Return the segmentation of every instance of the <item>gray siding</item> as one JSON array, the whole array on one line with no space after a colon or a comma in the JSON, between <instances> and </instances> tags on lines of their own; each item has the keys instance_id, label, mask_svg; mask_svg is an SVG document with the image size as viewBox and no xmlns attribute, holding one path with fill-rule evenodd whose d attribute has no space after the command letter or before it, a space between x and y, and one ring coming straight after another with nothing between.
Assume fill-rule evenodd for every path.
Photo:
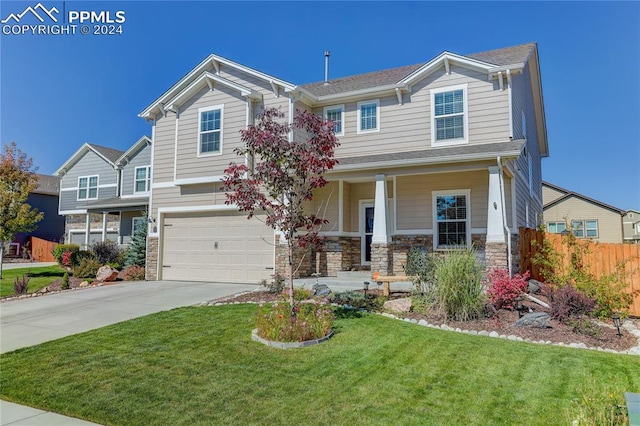
<instances>
[{"instance_id":1,"label":"gray siding","mask_svg":"<svg viewBox=\"0 0 640 426\"><path fill-rule=\"evenodd\" d=\"M135 185L135 169L138 167L147 166L151 166L151 145L145 144L129 161L122 169L121 186L121 195L124 196L134 195Z\"/></svg>"},{"instance_id":2,"label":"gray siding","mask_svg":"<svg viewBox=\"0 0 640 426\"><path fill-rule=\"evenodd\" d=\"M117 171L107 162L92 151L88 151L79 159L61 179L60 186L60 211L74 210L84 208L88 203L115 197L117 190ZM78 177L93 176L98 174L98 199L86 201L77 199Z\"/></svg>"}]
</instances>

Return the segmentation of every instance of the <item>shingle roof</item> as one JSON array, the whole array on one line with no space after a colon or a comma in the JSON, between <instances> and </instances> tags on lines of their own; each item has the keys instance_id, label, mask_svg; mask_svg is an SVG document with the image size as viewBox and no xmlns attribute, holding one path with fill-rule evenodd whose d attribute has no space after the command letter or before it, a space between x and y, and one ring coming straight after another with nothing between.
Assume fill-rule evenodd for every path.
<instances>
[{"instance_id":1,"label":"shingle roof","mask_svg":"<svg viewBox=\"0 0 640 426\"><path fill-rule=\"evenodd\" d=\"M398 82L421 67L426 64L426 62L417 64L368 73L355 75L329 80L329 84L325 85L324 81L300 85L301 87L317 96L322 96L394 84ZM532 51L535 47L535 43L528 43L521 45L466 55L465 56L499 66L523 63L528 59Z\"/></svg>"},{"instance_id":2,"label":"shingle roof","mask_svg":"<svg viewBox=\"0 0 640 426\"><path fill-rule=\"evenodd\" d=\"M114 164L125 152L115 149L94 144L88 143L89 146L94 149Z\"/></svg>"},{"instance_id":3,"label":"shingle roof","mask_svg":"<svg viewBox=\"0 0 640 426\"><path fill-rule=\"evenodd\" d=\"M127 198L123 199L118 197L102 200L97 201L89 203L85 206L88 210L106 208L112 208L116 207L120 208L129 207L139 207L143 208L147 206L149 202L149 196L145 197Z\"/></svg>"},{"instance_id":4,"label":"shingle roof","mask_svg":"<svg viewBox=\"0 0 640 426\"><path fill-rule=\"evenodd\" d=\"M559 191L564 193L564 195L551 201L543 206L543 210L553 206L560 202L572 197L575 197L610 210L614 211L623 215L626 211L616 207L591 198L579 193L565 189L547 182L543 181L542 184L551 188Z\"/></svg>"},{"instance_id":5,"label":"shingle roof","mask_svg":"<svg viewBox=\"0 0 640 426\"><path fill-rule=\"evenodd\" d=\"M58 195L59 193L60 178L56 176L37 174L38 179L38 183L36 189L31 192L36 193L43 194Z\"/></svg>"}]
</instances>

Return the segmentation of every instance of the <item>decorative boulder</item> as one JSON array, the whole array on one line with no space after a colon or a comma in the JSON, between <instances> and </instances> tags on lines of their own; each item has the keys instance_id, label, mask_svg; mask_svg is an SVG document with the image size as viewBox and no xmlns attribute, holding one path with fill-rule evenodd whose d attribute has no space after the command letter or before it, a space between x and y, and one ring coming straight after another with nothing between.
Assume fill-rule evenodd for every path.
<instances>
[{"instance_id":1,"label":"decorative boulder","mask_svg":"<svg viewBox=\"0 0 640 426\"><path fill-rule=\"evenodd\" d=\"M528 292L536 294L539 293L543 285L541 282L534 279L530 279L528 282Z\"/></svg>"},{"instance_id":2,"label":"decorative boulder","mask_svg":"<svg viewBox=\"0 0 640 426\"><path fill-rule=\"evenodd\" d=\"M412 306L412 300L409 298L402 298L400 299L390 300L384 303L383 307L385 311L397 312L401 313L402 312L409 312Z\"/></svg>"},{"instance_id":3,"label":"decorative boulder","mask_svg":"<svg viewBox=\"0 0 640 426\"><path fill-rule=\"evenodd\" d=\"M330 288L327 285L323 284L314 284L312 288L313 292L313 295L320 296L328 296L331 292Z\"/></svg>"},{"instance_id":4,"label":"decorative boulder","mask_svg":"<svg viewBox=\"0 0 640 426\"><path fill-rule=\"evenodd\" d=\"M79 286L80 287L82 288L87 287L89 286L89 282L87 281L82 281Z\"/></svg>"},{"instance_id":5,"label":"decorative boulder","mask_svg":"<svg viewBox=\"0 0 640 426\"><path fill-rule=\"evenodd\" d=\"M119 272L118 270L107 265L106 265L99 268L96 277L96 281L103 282L108 282L115 281L117 277Z\"/></svg>"},{"instance_id":6,"label":"decorative boulder","mask_svg":"<svg viewBox=\"0 0 640 426\"><path fill-rule=\"evenodd\" d=\"M544 328L548 328L548 324L550 320L549 314L542 312L532 313L526 314L516 322L516 327Z\"/></svg>"}]
</instances>

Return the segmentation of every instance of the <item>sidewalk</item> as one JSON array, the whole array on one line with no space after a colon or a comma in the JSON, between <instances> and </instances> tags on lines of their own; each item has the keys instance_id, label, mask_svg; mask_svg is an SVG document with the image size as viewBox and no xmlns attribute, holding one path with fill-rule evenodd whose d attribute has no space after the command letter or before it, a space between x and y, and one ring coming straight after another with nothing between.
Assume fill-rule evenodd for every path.
<instances>
[{"instance_id":1,"label":"sidewalk","mask_svg":"<svg viewBox=\"0 0 640 426\"><path fill-rule=\"evenodd\" d=\"M95 425L97 424L75 418L67 417L62 415L33 408L2 400L0 400L0 423L3 425L48 426L72 426Z\"/></svg>"}]
</instances>

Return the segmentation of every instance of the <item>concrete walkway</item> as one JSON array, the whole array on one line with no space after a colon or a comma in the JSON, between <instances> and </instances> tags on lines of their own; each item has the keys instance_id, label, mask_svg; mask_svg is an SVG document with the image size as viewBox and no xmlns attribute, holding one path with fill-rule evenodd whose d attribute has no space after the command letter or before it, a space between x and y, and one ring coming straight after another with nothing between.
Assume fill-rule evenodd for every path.
<instances>
[{"instance_id":1,"label":"concrete walkway","mask_svg":"<svg viewBox=\"0 0 640 426\"><path fill-rule=\"evenodd\" d=\"M0 353L4 353L135 318L179 307L194 305L205 301L259 288L254 284L239 284L151 281L149 282L130 282L76 290L34 298L17 299L0 303ZM93 424L84 421L0 400L0 425L88 425Z\"/></svg>"}]
</instances>

